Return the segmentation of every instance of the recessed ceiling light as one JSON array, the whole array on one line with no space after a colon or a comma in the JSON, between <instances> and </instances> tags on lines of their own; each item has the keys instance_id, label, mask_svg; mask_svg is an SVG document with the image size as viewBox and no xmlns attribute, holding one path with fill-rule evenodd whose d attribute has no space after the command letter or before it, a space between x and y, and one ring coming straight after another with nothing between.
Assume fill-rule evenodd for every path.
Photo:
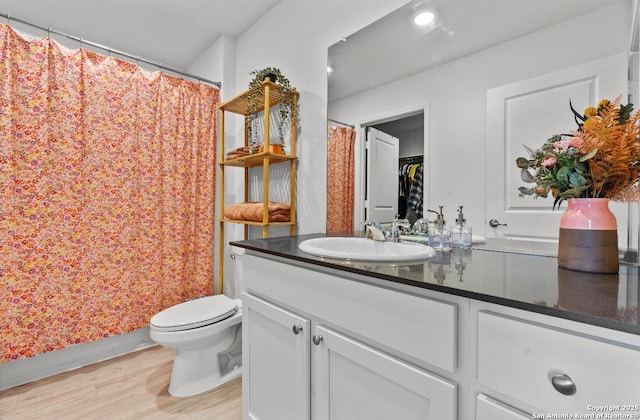
<instances>
[{"instance_id":1,"label":"recessed ceiling light","mask_svg":"<svg viewBox=\"0 0 640 420\"><path fill-rule=\"evenodd\" d=\"M415 24L421 26L425 26L431 24L435 19L435 15L434 13L429 11L424 11L426 12L422 12L415 16L414 21Z\"/></svg>"}]
</instances>

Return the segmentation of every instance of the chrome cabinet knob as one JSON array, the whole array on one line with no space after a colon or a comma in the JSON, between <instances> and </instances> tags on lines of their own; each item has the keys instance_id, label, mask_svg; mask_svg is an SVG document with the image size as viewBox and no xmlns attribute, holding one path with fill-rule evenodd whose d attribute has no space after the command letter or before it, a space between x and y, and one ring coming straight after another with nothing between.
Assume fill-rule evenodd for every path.
<instances>
[{"instance_id":1,"label":"chrome cabinet knob","mask_svg":"<svg viewBox=\"0 0 640 420\"><path fill-rule=\"evenodd\" d=\"M292 328L294 334L297 335L301 333L303 329L303 327L299 325L294 325Z\"/></svg>"},{"instance_id":2,"label":"chrome cabinet knob","mask_svg":"<svg viewBox=\"0 0 640 420\"><path fill-rule=\"evenodd\" d=\"M321 335L314 335L312 338L312 340L315 345L319 345L322 340L323 340L323 336Z\"/></svg>"},{"instance_id":3,"label":"chrome cabinet knob","mask_svg":"<svg viewBox=\"0 0 640 420\"><path fill-rule=\"evenodd\" d=\"M556 374L551 377L551 382L554 388L561 394L570 396L575 394L577 390L576 386L572 379L566 374Z\"/></svg>"}]
</instances>

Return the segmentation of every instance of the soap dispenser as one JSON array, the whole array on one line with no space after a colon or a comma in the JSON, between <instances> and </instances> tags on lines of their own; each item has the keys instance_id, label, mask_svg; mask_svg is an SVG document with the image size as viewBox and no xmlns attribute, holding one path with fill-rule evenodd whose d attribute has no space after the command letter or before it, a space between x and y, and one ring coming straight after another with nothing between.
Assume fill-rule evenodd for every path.
<instances>
[{"instance_id":1,"label":"soap dispenser","mask_svg":"<svg viewBox=\"0 0 640 420\"><path fill-rule=\"evenodd\" d=\"M470 247L472 244L472 232L471 227L466 225L466 220L462 211L463 206L459 206L458 211L458 216L456 220L456 224L452 230L452 243L454 247Z\"/></svg>"},{"instance_id":2,"label":"soap dispenser","mask_svg":"<svg viewBox=\"0 0 640 420\"><path fill-rule=\"evenodd\" d=\"M451 231L447 228L443 213L443 206L439 206L439 212L432 210L428 210L428 211L436 214L436 218L433 229L429 232L429 246L433 247L437 251L450 251L452 247L451 236Z\"/></svg>"}]
</instances>

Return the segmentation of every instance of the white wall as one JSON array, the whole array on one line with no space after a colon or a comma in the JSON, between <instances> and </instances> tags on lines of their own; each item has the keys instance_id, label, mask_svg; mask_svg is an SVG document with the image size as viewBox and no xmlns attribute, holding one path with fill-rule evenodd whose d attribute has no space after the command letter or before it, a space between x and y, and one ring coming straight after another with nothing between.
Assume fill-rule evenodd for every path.
<instances>
[{"instance_id":1,"label":"white wall","mask_svg":"<svg viewBox=\"0 0 640 420\"><path fill-rule=\"evenodd\" d=\"M235 95L235 39L229 35L224 35L219 38L195 60L189 65L186 71L191 74L198 75L213 81L218 81L222 83L220 91L222 98L229 97Z\"/></svg>"},{"instance_id":2,"label":"white wall","mask_svg":"<svg viewBox=\"0 0 640 420\"><path fill-rule=\"evenodd\" d=\"M486 94L488 89L628 50L630 27L621 17L630 15L630 10L618 8L628 5L618 3L608 9L605 17L592 14L578 17L570 22L555 26L458 60L329 104L329 118L357 124L412 110L430 104L430 116L426 116L425 127L429 127L428 146L425 151L427 193L425 197L425 206L445 205L445 219L453 221L457 205L464 205L467 222L477 234L484 235L485 221L490 215L485 214L485 189L491 187L491 180L485 180L485 154L492 151L485 150Z\"/></svg>"}]
</instances>

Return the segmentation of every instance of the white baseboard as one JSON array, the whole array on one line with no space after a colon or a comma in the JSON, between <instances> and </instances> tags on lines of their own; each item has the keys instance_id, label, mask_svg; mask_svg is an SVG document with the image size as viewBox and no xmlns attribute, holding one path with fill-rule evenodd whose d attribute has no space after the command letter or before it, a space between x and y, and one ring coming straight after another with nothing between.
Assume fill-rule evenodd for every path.
<instances>
[{"instance_id":1,"label":"white baseboard","mask_svg":"<svg viewBox=\"0 0 640 420\"><path fill-rule=\"evenodd\" d=\"M0 391L28 383L51 376L126 354L156 345L149 337L149 327L145 327L133 332L105 338L95 342L74 345L65 349L37 355L31 358L17 360L0 365Z\"/></svg>"}]
</instances>

